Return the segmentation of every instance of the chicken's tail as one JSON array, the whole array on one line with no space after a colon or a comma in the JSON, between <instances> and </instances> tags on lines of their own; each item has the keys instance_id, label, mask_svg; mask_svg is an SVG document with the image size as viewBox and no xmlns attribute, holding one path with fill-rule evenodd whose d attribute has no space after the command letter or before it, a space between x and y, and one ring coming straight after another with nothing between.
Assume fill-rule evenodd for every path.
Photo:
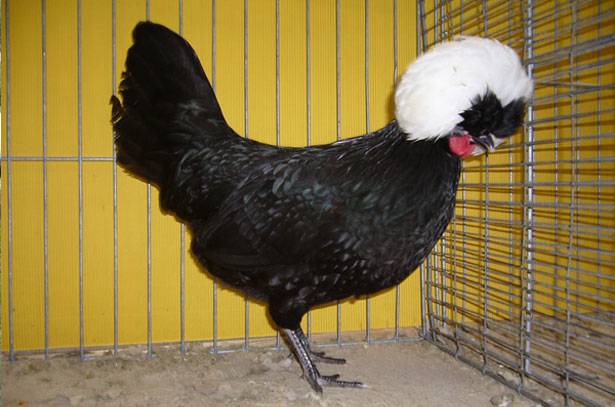
<instances>
[{"instance_id":1,"label":"chicken's tail","mask_svg":"<svg viewBox=\"0 0 615 407\"><path fill-rule=\"evenodd\" d=\"M122 101L113 95L111 99L113 124L118 161L123 167L153 183L162 184L172 171L169 166L178 162L196 140L207 136L206 131L189 131L195 114L203 121L219 127L226 124L212 88L192 47L182 38L164 26L148 22L140 22L133 31L133 44L128 52L125 69L119 88Z\"/></svg>"}]
</instances>

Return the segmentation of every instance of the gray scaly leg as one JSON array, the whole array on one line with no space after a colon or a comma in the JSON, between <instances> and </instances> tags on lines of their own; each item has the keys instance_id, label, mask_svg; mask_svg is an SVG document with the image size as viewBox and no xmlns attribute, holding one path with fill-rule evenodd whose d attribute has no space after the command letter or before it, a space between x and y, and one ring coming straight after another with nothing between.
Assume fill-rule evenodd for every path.
<instances>
[{"instance_id":1,"label":"gray scaly leg","mask_svg":"<svg viewBox=\"0 0 615 407\"><path fill-rule=\"evenodd\" d=\"M345 364L346 360L342 358L336 358L328 356L323 352L318 352L312 351L307 337L304 333L302 329L298 329L300 330L294 331L298 334L299 338L307 350L307 351L311 357L313 362L319 362L331 364Z\"/></svg>"},{"instance_id":2,"label":"gray scaly leg","mask_svg":"<svg viewBox=\"0 0 615 407\"><path fill-rule=\"evenodd\" d=\"M313 361L308 347L300 337L306 338L300 327L296 330L284 329L283 331L287 338L292 351L295 355L301 366L305 377L308 381L313 389L313 390L322 395L322 386L348 387L355 388L361 388L366 387L361 382L355 381L346 381L338 380L339 375L332 375L328 376L320 374Z\"/></svg>"}]
</instances>

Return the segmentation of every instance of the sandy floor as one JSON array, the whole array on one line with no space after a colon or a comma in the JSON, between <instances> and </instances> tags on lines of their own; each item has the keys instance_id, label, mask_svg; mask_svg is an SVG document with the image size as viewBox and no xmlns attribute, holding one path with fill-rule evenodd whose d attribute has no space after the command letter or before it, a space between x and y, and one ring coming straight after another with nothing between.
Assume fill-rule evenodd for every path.
<instances>
[{"instance_id":1,"label":"sandy floor","mask_svg":"<svg viewBox=\"0 0 615 407\"><path fill-rule=\"evenodd\" d=\"M328 348L329 355L347 358L347 365L319 365L323 374L341 373L341 379L358 379L369 385L367 389L325 388L323 397L316 396L302 378L298 363L286 357L289 353L261 350L213 355L203 346L194 346L183 359L175 348L157 348L155 359L145 360L141 350L122 352L117 358L102 356L81 362L77 356L58 355L46 361L39 357L24 357L14 363L4 363L3 397L5 406L283 406L488 406L515 407L534 406L535 404L488 377L454 359L428 343L420 342L413 344L359 346L343 348Z\"/></svg>"}]
</instances>

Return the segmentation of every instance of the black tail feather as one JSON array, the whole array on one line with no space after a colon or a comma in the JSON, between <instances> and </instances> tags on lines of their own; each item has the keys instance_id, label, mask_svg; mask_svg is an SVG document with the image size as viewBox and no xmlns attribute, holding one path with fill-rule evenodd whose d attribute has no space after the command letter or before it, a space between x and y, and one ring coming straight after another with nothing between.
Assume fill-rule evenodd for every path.
<instances>
[{"instance_id":1,"label":"black tail feather","mask_svg":"<svg viewBox=\"0 0 615 407\"><path fill-rule=\"evenodd\" d=\"M126 61L126 68L119 87L120 101L116 96L111 97L112 111L112 121L115 132L118 162L127 169L151 182L160 184L168 170L168 166L182 157L184 148L188 148L189 138L180 136L173 128L178 117L182 115L181 106L195 99L202 108L201 113L206 114L208 118L225 121L212 88L192 47L180 36L161 25L149 22L140 22L133 31L133 44L129 50Z\"/></svg>"}]
</instances>

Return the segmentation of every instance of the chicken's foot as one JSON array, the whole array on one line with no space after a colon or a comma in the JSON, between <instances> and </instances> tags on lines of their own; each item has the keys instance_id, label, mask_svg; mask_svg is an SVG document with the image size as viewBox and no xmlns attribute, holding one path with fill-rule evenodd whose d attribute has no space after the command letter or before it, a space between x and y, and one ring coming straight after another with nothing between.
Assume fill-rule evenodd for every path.
<instances>
[{"instance_id":1,"label":"chicken's foot","mask_svg":"<svg viewBox=\"0 0 615 407\"><path fill-rule=\"evenodd\" d=\"M301 328L295 330L285 329L283 331L287 338L292 351L295 355L301 366L305 377L308 381L313 389L313 390L322 395L322 386L348 387L357 388L367 387L363 383L356 381L346 381L338 380L339 375L321 375L315 365L313 359L324 358L336 360L337 359L324 356L324 354L319 356L309 350L309 345L305 336ZM336 364L341 362L332 362Z\"/></svg>"},{"instance_id":2,"label":"chicken's foot","mask_svg":"<svg viewBox=\"0 0 615 407\"><path fill-rule=\"evenodd\" d=\"M345 364L346 360L342 358L336 358L327 356L325 352L317 352L312 350L307 337L304 333L302 329L296 331L300 339L304 346L307 350L313 362L319 362L331 364Z\"/></svg>"}]
</instances>

